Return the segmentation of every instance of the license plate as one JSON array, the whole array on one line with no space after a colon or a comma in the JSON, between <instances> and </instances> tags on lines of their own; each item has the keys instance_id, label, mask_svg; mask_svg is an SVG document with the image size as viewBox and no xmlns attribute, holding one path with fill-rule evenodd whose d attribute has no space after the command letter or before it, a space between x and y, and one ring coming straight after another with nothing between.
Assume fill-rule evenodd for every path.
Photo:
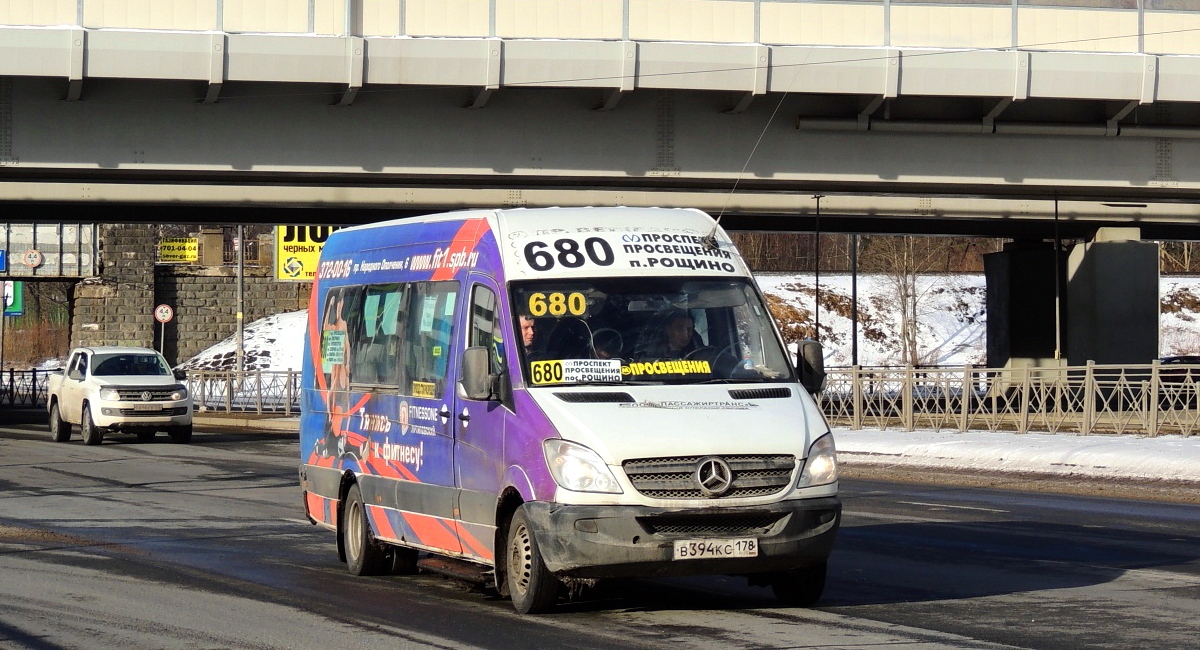
<instances>
[{"instance_id":1,"label":"license plate","mask_svg":"<svg viewBox=\"0 0 1200 650\"><path fill-rule=\"evenodd\" d=\"M674 560L707 559L753 557L758 557L758 549L757 538L738 538L736 539L712 539L674 540Z\"/></svg>"},{"instance_id":2,"label":"license plate","mask_svg":"<svg viewBox=\"0 0 1200 650\"><path fill-rule=\"evenodd\" d=\"M134 411L158 411L162 409L162 405L158 404L134 404Z\"/></svg>"}]
</instances>

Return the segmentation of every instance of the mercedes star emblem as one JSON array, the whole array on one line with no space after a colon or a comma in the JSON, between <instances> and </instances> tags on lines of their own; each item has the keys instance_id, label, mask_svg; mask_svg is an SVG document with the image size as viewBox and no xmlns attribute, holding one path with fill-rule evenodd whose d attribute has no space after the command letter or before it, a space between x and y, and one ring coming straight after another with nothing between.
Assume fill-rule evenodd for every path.
<instances>
[{"instance_id":1,"label":"mercedes star emblem","mask_svg":"<svg viewBox=\"0 0 1200 650\"><path fill-rule=\"evenodd\" d=\"M733 480L732 471L727 462L718 457L705 457L698 462L694 477L702 493L708 497L719 497L727 493L732 486Z\"/></svg>"}]
</instances>

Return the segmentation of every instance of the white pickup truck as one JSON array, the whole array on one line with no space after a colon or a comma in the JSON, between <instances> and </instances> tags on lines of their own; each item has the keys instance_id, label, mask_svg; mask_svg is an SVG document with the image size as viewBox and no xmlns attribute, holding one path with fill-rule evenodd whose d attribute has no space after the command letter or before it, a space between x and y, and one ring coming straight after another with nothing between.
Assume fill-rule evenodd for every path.
<instances>
[{"instance_id":1,"label":"white pickup truck","mask_svg":"<svg viewBox=\"0 0 1200 650\"><path fill-rule=\"evenodd\" d=\"M47 399L50 432L55 442L67 442L70 438L73 424L78 426L85 445L99 445L106 431L134 432L140 440L151 440L158 430L166 430L173 442L189 443L192 436L192 401L185 386L175 376L166 360L156 350L135 347L99 346L75 348L71 352L65 369L49 377Z\"/></svg>"}]
</instances>

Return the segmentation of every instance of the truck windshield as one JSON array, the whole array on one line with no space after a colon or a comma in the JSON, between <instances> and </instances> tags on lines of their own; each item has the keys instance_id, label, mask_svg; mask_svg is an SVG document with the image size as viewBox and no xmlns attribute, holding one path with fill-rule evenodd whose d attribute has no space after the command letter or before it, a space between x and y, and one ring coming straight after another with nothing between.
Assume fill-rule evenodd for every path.
<instances>
[{"instance_id":1,"label":"truck windshield","mask_svg":"<svg viewBox=\"0 0 1200 650\"><path fill-rule=\"evenodd\" d=\"M150 354L123 354L93 355L93 376L144 376L171 375L171 370L159 356Z\"/></svg>"},{"instance_id":2,"label":"truck windshield","mask_svg":"<svg viewBox=\"0 0 1200 650\"><path fill-rule=\"evenodd\" d=\"M604 279L513 283L511 290L524 374L532 386L589 383L653 383L692 384L722 382L765 382L792 381L793 375L766 308L754 287L747 280L622 277Z\"/></svg>"}]
</instances>

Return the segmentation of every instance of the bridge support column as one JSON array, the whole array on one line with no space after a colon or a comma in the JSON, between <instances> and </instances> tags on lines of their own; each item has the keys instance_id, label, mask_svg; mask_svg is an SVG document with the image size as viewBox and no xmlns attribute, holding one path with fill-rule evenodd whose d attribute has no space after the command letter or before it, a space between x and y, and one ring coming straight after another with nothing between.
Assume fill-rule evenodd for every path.
<instances>
[{"instance_id":1,"label":"bridge support column","mask_svg":"<svg viewBox=\"0 0 1200 650\"><path fill-rule=\"evenodd\" d=\"M1017 241L1006 245L1003 251L984 256L986 287L987 330L986 334L987 362L988 367L1049 367L1061 365L1056 359L1055 256L1053 243ZM1061 274L1059 287L1065 287Z\"/></svg>"},{"instance_id":2,"label":"bridge support column","mask_svg":"<svg viewBox=\"0 0 1200 650\"><path fill-rule=\"evenodd\" d=\"M1092 241L1075 245L1068 259L1068 307L1067 354L1070 365L1077 366L1092 361L1098 364L1146 364L1159 356L1159 292L1158 247L1157 243L1140 241L1140 230L1136 228L1101 228Z\"/></svg>"},{"instance_id":3,"label":"bridge support column","mask_svg":"<svg viewBox=\"0 0 1200 650\"><path fill-rule=\"evenodd\" d=\"M154 224L122 225L109 224L101 227L99 247L101 262L100 276L77 284L74 292L72 318L71 345L125 345L153 347L155 340L153 310L154 302L154 273L157 250L157 232Z\"/></svg>"}]
</instances>

